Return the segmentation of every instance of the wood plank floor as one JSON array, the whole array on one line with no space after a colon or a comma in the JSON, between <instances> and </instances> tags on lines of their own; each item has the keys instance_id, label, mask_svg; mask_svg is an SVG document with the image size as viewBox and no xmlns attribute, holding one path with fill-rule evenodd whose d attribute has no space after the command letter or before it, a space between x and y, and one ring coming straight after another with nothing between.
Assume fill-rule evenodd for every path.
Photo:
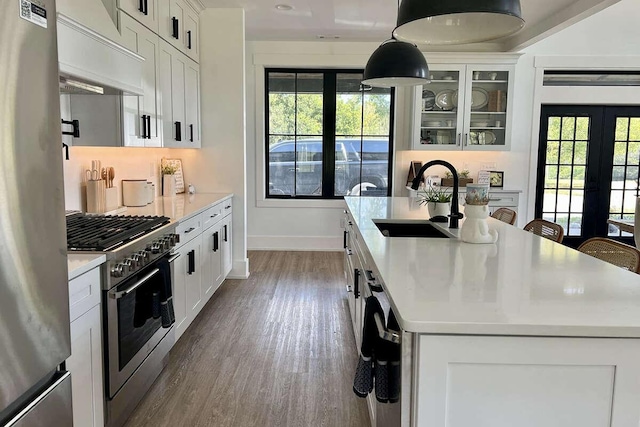
<instances>
[{"instance_id":1,"label":"wood plank floor","mask_svg":"<svg viewBox=\"0 0 640 427\"><path fill-rule=\"evenodd\" d=\"M127 427L142 426L283 426L351 426L370 426L365 400L356 397L351 388L357 357L344 289L342 254L338 252L249 252L251 275L248 280L226 280L172 350L169 363L127 423Z\"/></svg>"}]
</instances>

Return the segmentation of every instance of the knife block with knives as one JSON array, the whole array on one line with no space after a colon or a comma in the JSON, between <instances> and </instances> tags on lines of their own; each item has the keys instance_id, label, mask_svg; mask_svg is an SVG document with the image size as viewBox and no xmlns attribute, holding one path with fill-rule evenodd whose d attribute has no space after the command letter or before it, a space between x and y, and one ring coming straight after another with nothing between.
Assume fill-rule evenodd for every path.
<instances>
[{"instance_id":1,"label":"knife block with knives","mask_svg":"<svg viewBox=\"0 0 640 427\"><path fill-rule=\"evenodd\" d=\"M115 177L114 167L100 168L100 161L92 161L92 169L87 171L87 181L86 185L87 197L87 213L102 213L113 210L118 209L118 194L117 189L113 185L113 180ZM98 177L98 171L100 171L100 175Z\"/></svg>"}]
</instances>

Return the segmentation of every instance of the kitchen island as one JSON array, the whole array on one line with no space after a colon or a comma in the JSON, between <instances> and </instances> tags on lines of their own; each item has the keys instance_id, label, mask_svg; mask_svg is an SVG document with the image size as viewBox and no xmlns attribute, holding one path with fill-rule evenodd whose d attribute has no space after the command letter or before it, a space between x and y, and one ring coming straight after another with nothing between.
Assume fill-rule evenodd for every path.
<instances>
[{"instance_id":1,"label":"kitchen island","mask_svg":"<svg viewBox=\"0 0 640 427\"><path fill-rule=\"evenodd\" d=\"M474 245L458 240L459 230L448 229L447 224L433 224L450 238L403 238L383 236L373 220L401 221L426 220L427 210L411 198L355 198L346 198L348 221L365 265L383 288L402 330L402 426L591 426L638 427L640 417L640 276L490 218L490 227L499 231L498 243L490 245Z\"/></svg>"}]
</instances>

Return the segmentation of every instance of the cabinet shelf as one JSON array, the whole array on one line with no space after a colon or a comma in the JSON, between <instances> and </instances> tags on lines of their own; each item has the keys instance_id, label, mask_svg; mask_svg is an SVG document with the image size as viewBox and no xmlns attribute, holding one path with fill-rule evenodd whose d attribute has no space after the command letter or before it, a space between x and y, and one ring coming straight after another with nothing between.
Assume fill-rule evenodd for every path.
<instances>
[{"instance_id":1,"label":"cabinet shelf","mask_svg":"<svg viewBox=\"0 0 640 427\"><path fill-rule=\"evenodd\" d=\"M472 111L471 114L474 115L488 115L486 114L495 115L504 115L507 113L505 112L497 112L479 111Z\"/></svg>"},{"instance_id":2,"label":"cabinet shelf","mask_svg":"<svg viewBox=\"0 0 640 427\"><path fill-rule=\"evenodd\" d=\"M447 110L424 110L423 109L422 114L457 114L457 111Z\"/></svg>"},{"instance_id":3,"label":"cabinet shelf","mask_svg":"<svg viewBox=\"0 0 640 427\"><path fill-rule=\"evenodd\" d=\"M431 80L431 83L458 83L458 80L450 79L439 79L435 80Z\"/></svg>"},{"instance_id":4,"label":"cabinet shelf","mask_svg":"<svg viewBox=\"0 0 640 427\"><path fill-rule=\"evenodd\" d=\"M452 130L457 128L452 126L451 127L443 126L442 126L429 126L425 127L421 127L421 129L434 130Z\"/></svg>"},{"instance_id":5,"label":"cabinet shelf","mask_svg":"<svg viewBox=\"0 0 640 427\"><path fill-rule=\"evenodd\" d=\"M506 80L473 80L473 84L479 83L488 84L486 83L493 84L506 84L509 82Z\"/></svg>"},{"instance_id":6,"label":"cabinet shelf","mask_svg":"<svg viewBox=\"0 0 640 427\"><path fill-rule=\"evenodd\" d=\"M469 128L471 129L469 130L503 130L506 128L502 127L490 127L492 126L478 127L473 126Z\"/></svg>"}]
</instances>

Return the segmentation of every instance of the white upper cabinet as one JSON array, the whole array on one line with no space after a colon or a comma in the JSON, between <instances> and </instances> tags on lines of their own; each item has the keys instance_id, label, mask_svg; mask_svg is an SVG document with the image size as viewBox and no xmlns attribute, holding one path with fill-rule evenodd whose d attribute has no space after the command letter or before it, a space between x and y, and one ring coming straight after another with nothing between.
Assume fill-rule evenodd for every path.
<instances>
[{"instance_id":1,"label":"white upper cabinet","mask_svg":"<svg viewBox=\"0 0 640 427\"><path fill-rule=\"evenodd\" d=\"M200 148L201 144L200 133L200 99L199 66L193 61L177 50L166 42L160 41L160 88L162 100L163 134L163 146L171 148Z\"/></svg>"},{"instance_id":2,"label":"white upper cabinet","mask_svg":"<svg viewBox=\"0 0 640 427\"><path fill-rule=\"evenodd\" d=\"M117 0L117 5L119 9L127 13L131 17L142 24L149 29L158 34L158 25L159 21L158 8L158 0Z\"/></svg>"},{"instance_id":3,"label":"white upper cabinet","mask_svg":"<svg viewBox=\"0 0 640 427\"><path fill-rule=\"evenodd\" d=\"M159 33L160 37L170 43L180 51L191 57L194 61L199 62L199 18L197 13L183 0L158 0L159 22Z\"/></svg>"},{"instance_id":4,"label":"white upper cabinet","mask_svg":"<svg viewBox=\"0 0 640 427\"><path fill-rule=\"evenodd\" d=\"M191 148L198 148L201 146L200 129L200 84L199 65L189 59L186 64L185 75L185 85L186 115L185 142L184 147Z\"/></svg>"},{"instance_id":5,"label":"white upper cabinet","mask_svg":"<svg viewBox=\"0 0 640 427\"><path fill-rule=\"evenodd\" d=\"M199 62L199 16L191 10L187 8L187 13L185 17L185 53L192 59L197 62Z\"/></svg>"},{"instance_id":6,"label":"white upper cabinet","mask_svg":"<svg viewBox=\"0 0 640 427\"><path fill-rule=\"evenodd\" d=\"M145 58L142 71L144 95L139 97L123 96L123 122L124 146L153 147L162 147L162 132L160 116L161 104L158 78L159 74L159 37L151 31L120 10L119 15L119 22L120 30L127 47Z\"/></svg>"},{"instance_id":7,"label":"white upper cabinet","mask_svg":"<svg viewBox=\"0 0 640 427\"><path fill-rule=\"evenodd\" d=\"M512 116L515 60L510 60L511 64L499 63L462 64L430 63L431 84L416 87L414 107L412 148L418 150L457 150L498 151L510 149L510 132Z\"/></svg>"}]
</instances>

